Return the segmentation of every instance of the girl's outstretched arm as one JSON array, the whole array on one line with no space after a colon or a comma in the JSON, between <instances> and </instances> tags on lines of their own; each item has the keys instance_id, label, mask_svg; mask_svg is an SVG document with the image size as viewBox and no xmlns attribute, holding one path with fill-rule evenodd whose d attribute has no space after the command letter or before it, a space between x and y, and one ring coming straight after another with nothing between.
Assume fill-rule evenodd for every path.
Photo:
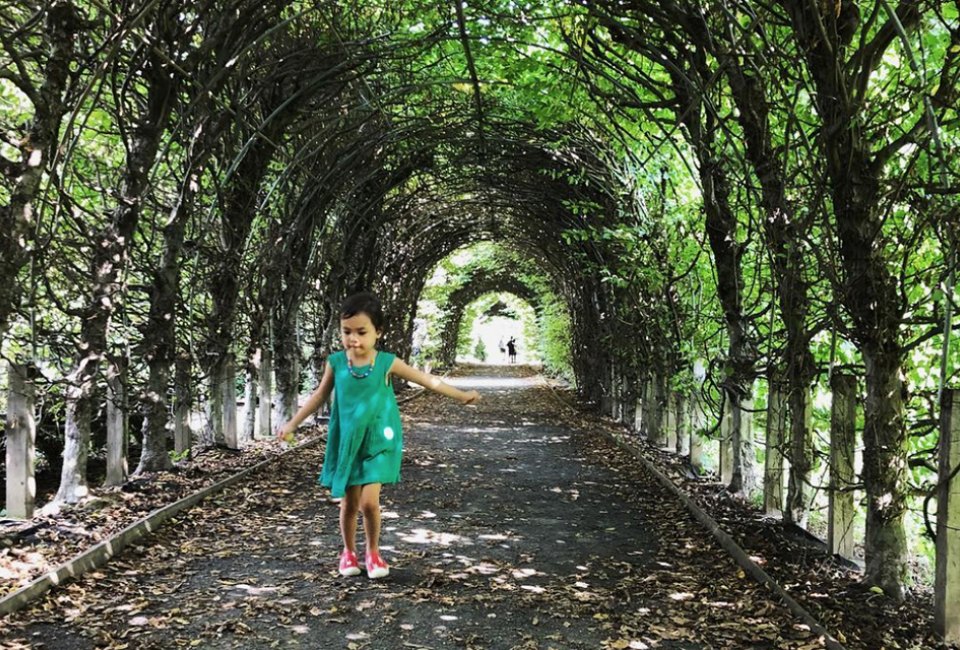
<instances>
[{"instance_id":1,"label":"girl's outstretched arm","mask_svg":"<svg viewBox=\"0 0 960 650\"><path fill-rule=\"evenodd\" d=\"M463 391L442 381L440 378L412 367L397 357L391 366L389 373L406 380L420 385L426 388L460 401L465 404L472 404L480 399L480 394L475 390Z\"/></svg>"},{"instance_id":2,"label":"girl's outstretched arm","mask_svg":"<svg viewBox=\"0 0 960 650\"><path fill-rule=\"evenodd\" d=\"M312 413L328 400L333 387L333 375L331 367L327 362L322 378L318 387L310 396L293 417L281 427L277 434L277 438L283 440L288 440L292 438L293 433L300 424Z\"/></svg>"}]
</instances>

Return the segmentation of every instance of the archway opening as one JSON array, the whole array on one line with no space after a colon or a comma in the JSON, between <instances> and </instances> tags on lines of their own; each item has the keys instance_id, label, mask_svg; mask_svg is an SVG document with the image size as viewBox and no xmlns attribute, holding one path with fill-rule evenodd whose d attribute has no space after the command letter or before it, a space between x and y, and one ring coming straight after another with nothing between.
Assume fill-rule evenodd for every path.
<instances>
[{"instance_id":1,"label":"archway opening","mask_svg":"<svg viewBox=\"0 0 960 650\"><path fill-rule=\"evenodd\" d=\"M490 292L479 297L466 307L458 339L456 362L461 362L497 365L522 364L538 366L542 365L541 353L537 344L539 325L536 313L531 305L522 299L508 292Z\"/></svg>"},{"instance_id":2,"label":"archway opening","mask_svg":"<svg viewBox=\"0 0 960 650\"><path fill-rule=\"evenodd\" d=\"M425 282L418 301L413 327L412 346L414 361L426 367L449 367L455 363L526 364L573 383L574 377L571 360L571 313L557 276L561 274L543 259L537 259L534 253L486 241L459 248L440 260ZM509 354L511 338L516 355L512 360Z\"/></svg>"}]
</instances>

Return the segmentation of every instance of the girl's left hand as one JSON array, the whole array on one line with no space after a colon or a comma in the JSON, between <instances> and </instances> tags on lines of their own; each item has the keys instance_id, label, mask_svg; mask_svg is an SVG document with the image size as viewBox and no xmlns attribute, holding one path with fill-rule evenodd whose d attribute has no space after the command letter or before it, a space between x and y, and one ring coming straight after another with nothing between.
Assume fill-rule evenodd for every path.
<instances>
[{"instance_id":1,"label":"girl's left hand","mask_svg":"<svg viewBox=\"0 0 960 650\"><path fill-rule=\"evenodd\" d=\"M474 404L481 399L480 394L475 390L466 391L466 395L461 402L466 405Z\"/></svg>"}]
</instances>

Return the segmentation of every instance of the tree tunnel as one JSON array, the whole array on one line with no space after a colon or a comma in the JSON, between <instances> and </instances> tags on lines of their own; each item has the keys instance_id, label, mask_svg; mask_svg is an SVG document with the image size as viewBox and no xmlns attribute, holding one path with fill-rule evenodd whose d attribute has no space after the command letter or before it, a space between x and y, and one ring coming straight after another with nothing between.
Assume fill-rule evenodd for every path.
<instances>
[{"instance_id":1,"label":"tree tunnel","mask_svg":"<svg viewBox=\"0 0 960 650\"><path fill-rule=\"evenodd\" d=\"M462 270L444 296L441 360L452 364L464 307L486 291L510 292L563 325L569 366L581 405L639 426L658 445L680 427L722 445L723 480L730 493L746 498L764 491L786 525L806 525L823 494L849 494L864 502L866 581L902 599L911 555L920 552L926 495L945 502L956 462L937 425L960 364L952 337L956 254L960 35L956 3L874 1L821 3L567 2L452 2L266 3L247 0L133 2L116 11L68 0L4 4L0 120L0 330L8 389L27 376L44 408L37 423L41 446L63 454L58 502L78 502L89 494L88 456L107 453L112 481L124 481L130 442L141 474L170 469L171 455L195 445L242 445L288 418L338 342L339 302L355 290L376 291L388 312L384 347L409 358L417 307L433 270L454 252L486 241L503 251L485 266ZM814 400L840 385L849 386L862 413L855 446L863 470L840 485L829 439L831 414ZM817 467L832 466L821 486Z\"/></svg>"},{"instance_id":2,"label":"tree tunnel","mask_svg":"<svg viewBox=\"0 0 960 650\"><path fill-rule=\"evenodd\" d=\"M522 277L522 267L514 266L510 268L490 269L480 268L467 270L462 283L450 292L443 307L442 328L440 336L441 345L438 356L440 362L451 367L455 361L460 330L463 325L463 317L466 307L485 294L494 292L499 293L510 293L524 300L539 312L540 297L533 287L525 283Z\"/></svg>"}]
</instances>

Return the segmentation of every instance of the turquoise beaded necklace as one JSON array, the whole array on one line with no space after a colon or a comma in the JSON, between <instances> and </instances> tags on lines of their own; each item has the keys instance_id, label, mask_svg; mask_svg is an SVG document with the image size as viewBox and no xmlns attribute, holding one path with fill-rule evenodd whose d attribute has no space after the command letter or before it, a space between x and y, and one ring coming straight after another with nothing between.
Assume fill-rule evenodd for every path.
<instances>
[{"instance_id":1,"label":"turquoise beaded necklace","mask_svg":"<svg viewBox=\"0 0 960 650\"><path fill-rule=\"evenodd\" d=\"M354 370L353 362L348 355L347 360L348 364L348 370L351 375L352 376L357 379L364 379L371 375L374 369L376 358L376 352L373 358L366 371L359 373Z\"/></svg>"}]
</instances>

